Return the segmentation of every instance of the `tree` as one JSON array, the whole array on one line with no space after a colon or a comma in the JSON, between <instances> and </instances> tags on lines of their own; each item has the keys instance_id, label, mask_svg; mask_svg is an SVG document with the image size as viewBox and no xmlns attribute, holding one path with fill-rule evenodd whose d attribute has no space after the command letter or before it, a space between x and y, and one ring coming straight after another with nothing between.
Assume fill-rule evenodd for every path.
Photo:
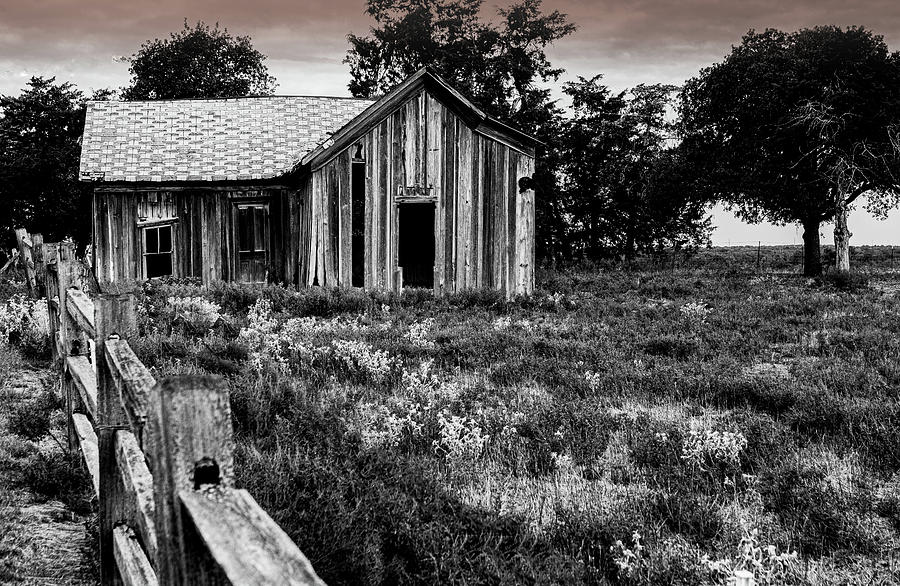
<instances>
[{"instance_id":1,"label":"tree","mask_svg":"<svg viewBox=\"0 0 900 586\"><path fill-rule=\"evenodd\" d=\"M42 232L48 241L72 237L79 243L88 242L90 235L90 194L79 182L80 140L84 125L84 96L69 83L56 83L54 78L32 77L23 92L17 96L0 96L0 223L4 228L4 238L11 238L11 228L24 227L31 232Z\"/></svg>"},{"instance_id":2,"label":"tree","mask_svg":"<svg viewBox=\"0 0 900 586\"><path fill-rule=\"evenodd\" d=\"M841 220L850 204L865 192L872 210L886 210L897 197L896 151L890 142L900 120L900 56L889 52L882 38L861 27L842 28L830 26L806 29L790 34L770 29L758 34L751 30L722 62L705 69L686 84L680 106L684 138L682 149L697 172L696 184L709 198L725 201L746 221L798 222L804 227L804 273L809 276L821 274L820 224L837 216L839 245L846 235Z\"/></svg>"},{"instance_id":3,"label":"tree","mask_svg":"<svg viewBox=\"0 0 900 586\"><path fill-rule=\"evenodd\" d=\"M564 214L557 181L560 147L559 140L563 113L551 99L546 84L558 79L563 70L552 67L545 53L546 47L576 30L558 10L543 14L540 0L523 0L497 12L497 22L486 21L481 17L482 0L368 0L367 11L376 23L367 36L349 35L350 49L345 59L351 73L350 91L354 96L371 98L383 94L422 67L430 66L469 97L489 114L534 135L546 145L539 152L534 178L537 204L537 247L540 255L554 257L565 254L564 229Z\"/></svg>"},{"instance_id":4,"label":"tree","mask_svg":"<svg viewBox=\"0 0 900 586\"><path fill-rule=\"evenodd\" d=\"M212 28L200 21L192 29L185 20L183 31L171 34L169 39L148 41L130 59L131 85L121 91L124 100L241 97L251 95L271 95L276 85L265 64L266 57L252 46L250 36L232 36L227 29Z\"/></svg>"},{"instance_id":5,"label":"tree","mask_svg":"<svg viewBox=\"0 0 900 586\"><path fill-rule=\"evenodd\" d=\"M578 82L566 84L564 91L572 98L573 118L568 122L564 136L565 150L562 168L570 221L570 237L582 254L595 259L614 255L630 259L640 252L647 252L669 247L701 244L707 241L710 225L704 202L696 202L679 152L667 146L672 137L673 127L666 114L676 88L665 84L641 85L616 95L600 82L600 75L590 79L580 78Z\"/></svg>"}]
</instances>

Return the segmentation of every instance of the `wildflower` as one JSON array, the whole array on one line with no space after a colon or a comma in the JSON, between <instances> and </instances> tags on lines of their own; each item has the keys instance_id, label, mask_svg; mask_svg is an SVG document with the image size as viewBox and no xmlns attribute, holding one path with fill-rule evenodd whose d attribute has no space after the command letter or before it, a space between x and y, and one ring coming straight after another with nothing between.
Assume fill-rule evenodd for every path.
<instances>
[{"instance_id":1,"label":"wildflower","mask_svg":"<svg viewBox=\"0 0 900 586\"><path fill-rule=\"evenodd\" d=\"M397 360L389 355L386 351L376 349L370 344L362 341L352 340L333 340L332 345L335 355L351 370L359 372L367 376L376 382L384 382L398 364Z\"/></svg>"},{"instance_id":2,"label":"wildflower","mask_svg":"<svg viewBox=\"0 0 900 586\"><path fill-rule=\"evenodd\" d=\"M682 315L691 323L695 322L701 324L706 322L706 317L713 311L704 302L691 302L681 306L679 310Z\"/></svg>"},{"instance_id":3,"label":"wildflower","mask_svg":"<svg viewBox=\"0 0 900 586\"><path fill-rule=\"evenodd\" d=\"M699 468L704 470L704 463L711 461L716 463L737 464L740 454L747 447L747 440L743 433L739 432L719 431L691 429L682 446L682 459Z\"/></svg>"},{"instance_id":4,"label":"wildflower","mask_svg":"<svg viewBox=\"0 0 900 586\"><path fill-rule=\"evenodd\" d=\"M427 337L434 324L434 318L428 318L420 322L413 323L410 327L405 337L414 347L422 349L434 349L435 343Z\"/></svg>"},{"instance_id":5,"label":"wildflower","mask_svg":"<svg viewBox=\"0 0 900 586\"><path fill-rule=\"evenodd\" d=\"M496 331L502 331L510 328L512 324L511 318L505 316L496 319L493 323L493 329Z\"/></svg>"},{"instance_id":6,"label":"wildflower","mask_svg":"<svg viewBox=\"0 0 900 586\"><path fill-rule=\"evenodd\" d=\"M483 434L481 429L473 419L467 417L451 415L445 411L438 413L439 439L433 440L433 448L436 454L452 461L459 462L478 459L483 449L489 439L488 435Z\"/></svg>"}]
</instances>

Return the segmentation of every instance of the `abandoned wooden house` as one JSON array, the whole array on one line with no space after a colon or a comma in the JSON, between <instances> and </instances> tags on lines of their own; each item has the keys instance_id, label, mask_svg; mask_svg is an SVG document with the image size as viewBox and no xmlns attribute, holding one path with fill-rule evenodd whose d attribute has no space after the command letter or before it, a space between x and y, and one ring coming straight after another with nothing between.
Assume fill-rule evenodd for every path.
<instances>
[{"instance_id":1,"label":"abandoned wooden house","mask_svg":"<svg viewBox=\"0 0 900 586\"><path fill-rule=\"evenodd\" d=\"M423 69L377 101L322 97L262 97L231 99L125 102L89 101L82 147L81 180L93 183L93 263L100 281L146 279L163 276L198 277L206 283L217 280L396 289L405 286L434 288L436 295L472 288L496 288L511 295L532 293L534 276L534 139L485 115L482 111L435 74Z\"/></svg>"}]
</instances>

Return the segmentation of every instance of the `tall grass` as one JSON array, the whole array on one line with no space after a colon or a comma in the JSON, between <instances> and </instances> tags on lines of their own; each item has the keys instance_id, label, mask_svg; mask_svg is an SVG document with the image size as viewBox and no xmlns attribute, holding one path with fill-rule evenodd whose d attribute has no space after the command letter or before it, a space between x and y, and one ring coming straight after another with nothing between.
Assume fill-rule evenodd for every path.
<instances>
[{"instance_id":1,"label":"tall grass","mask_svg":"<svg viewBox=\"0 0 900 586\"><path fill-rule=\"evenodd\" d=\"M900 543L900 475L900 297L868 283L896 283L898 276L873 269L849 286L836 280L810 281L791 275L719 270L543 272L536 296L509 303L488 290L435 299L428 292L408 291L401 295L334 290L293 291L275 286L154 284L144 290L140 356L160 374L222 372L231 385L239 480L293 537L328 583L587 583L724 584L733 569L751 569L762 584L804 583L814 567L821 583L845 583L860 566L886 564ZM208 304L170 300L201 296Z\"/></svg>"}]
</instances>

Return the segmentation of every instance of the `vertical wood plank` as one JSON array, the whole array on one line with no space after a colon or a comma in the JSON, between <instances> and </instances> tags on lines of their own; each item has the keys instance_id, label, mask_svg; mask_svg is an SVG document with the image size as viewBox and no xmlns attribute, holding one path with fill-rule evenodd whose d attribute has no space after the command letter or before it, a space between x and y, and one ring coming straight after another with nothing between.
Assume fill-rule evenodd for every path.
<instances>
[{"instance_id":1,"label":"vertical wood plank","mask_svg":"<svg viewBox=\"0 0 900 586\"><path fill-rule=\"evenodd\" d=\"M442 104L431 95L427 95L426 122L427 126L426 135L427 158L426 165L426 183L437 199L435 214L435 250L434 273L434 294L436 298L443 294L445 265L444 261L445 233L445 214L446 200L442 182L443 154L443 138L442 133L443 119Z\"/></svg>"},{"instance_id":2,"label":"vertical wood plank","mask_svg":"<svg viewBox=\"0 0 900 586\"><path fill-rule=\"evenodd\" d=\"M17 242L19 257L25 271L27 288L30 296L35 299L39 297L34 260L32 252L33 243L26 229L20 228L14 230Z\"/></svg>"},{"instance_id":3,"label":"vertical wood plank","mask_svg":"<svg viewBox=\"0 0 900 586\"><path fill-rule=\"evenodd\" d=\"M536 194L534 190L528 191L528 199L526 212L528 229L527 238L527 247L528 267L526 273L526 293L530 295L534 293L534 273L536 266L536 227L535 223L536 219ZM527 177L533 177L535 173L535 158L529 157L527 163Z\"/></svg>"},{"instance_id":4,"label":"vertical wood plank","mask_svg":"<svg viewBox=\"0 0 900 586\"><path fill-rule=\"evenodd\" d=\"M493 207L494 203L493 190L493 166L495 162L495 153L493 141L483 139L482 150L484 160L481 171L482 181L482 194L483 198L482 209L484 239L482 251L482 286L488 288L493 286L493 250L494 236Z\"/></svg>"},{"instance_id":5,"label":"vertical wood plank","mask_svg":"<svg viewBox=\"0 0 900 586\"><path fill-rule=\"evenodd\" d=\"M58 243L47 243L42 246L42 253L47 271L46 286L46 291L48 315L48 328L50 337L51 355L51 361L54 362L59 358L57 341L59 333L59 316L56 308L53 304L54 297L58 298Z\"/></svg>"},{"instance_id":6,"label":"vertical wood plank","mask_svg":"<svg viewBox=\"0 0 900 586\"><path fill-rule=\"evenodd\" d=\"M379 127L379 154L378 158L379 172L379 186L378 203L379 213L377 229L378 233L378 242L377 287L389 289L389 278L386 274L386 267L388 263L387 239L389 235L388 228L389 217L388 215L391 183L389 174L390 170L391 148L389 119L385 119Z\"/></svg>"},{"instance_id":7,"label":"vertical wood plank","mask_svg":"<svg viewBox=\"0 0 900 586\"><path fill-rule=\"evenodd\" d=\"M456 290L460 291L471 287L470 279L471 225L472 175L472 131L463 122L457 121L457 145L457 218L456 223L457 227L456 242L457 253L456 264Z\"/></svg>"},{"instance_id":8,"label":"vertical wood plank","mask_svg":"<svg viewBox=\"0 0 900 586\"><path fill-rule=\"evenodd\" d=\"M364 222L364 256L363 260L364 286L367 290L374 287L372 265L374 238L374 218L377 217L373 214L375 185L373 173L375 167L373 154L375 149L374 135L377 129L373 129L366 135L364 144L365 164L365 181L364 204L365 211Z\"/></svg>"},{"instance_id":9,"label":"vertical wood plank","mask_svg":"<svg viewBox=\"0 0 900 586\"><path fill-rule=\"evenodd\" d=\"M43 244L44 242L42 233L36 233L31 235L32 245L32 252L35 269L35 275L37 287L38 297L46 296L46 268L43 255Z\"/></svg>"},{"instance_id":10,"label":"vertical wood plank","mask_svg":"<svg viewBox=\"0 0 900 586\"><path fill-rule=\"evenodd\" d=\"M518 165L518 154L507 148L507 188L505 192L506 197L507 227L507 244L506 257L507 261L506 284L507 298L512 298L516 293L516 278L517 264L516 259L517 231L518 189L516 183L516 173Z\"/></svg>"},{"instance_id":11,"label":"vertical wood plank","mask_svg":"<svg viewBox=\"0 0 900 586\"><path fill-rule=\"evenodd\" d=\"M484 160L482 154L483 138L479 135L475 134L473 138L472 187L473 195L472 212L472 233L471 240L473 244L472 261L473 265L472 287L477 288L482 288L482 264L484 229L482 221L483 217L483 174L481 170Z\"/></svg>"},{"instance_id":12,"label":"vertical wood plank","mask_svg":"<svg viewBox=\"0 0 900 586\"><path fill-rule=\"evenodd\" d=\"M446 203L444 212L445 222L443 227L444 247L444 277L445 293L456 293L456 273L455 269L456 249L456 234L457 176L455 166L457 154L456 127L456 116L444 107L442 128L443 158L444 166L442 174L444 195Z\"/></svg>"},{"instance_id":13,"label":"vertical wood plank","mask_svg":"<svg viewBox=\"0 0 900 586\"><path fill-rule=\"evenodd\" d=\"M388 190L387 255L388 263L385 270L389 289L399 292L397 271L399 264L399 217L396 201L397 193L406 186L406 160L405 135L407 131L406 108L402 109L389 119L391 130L393 152L390 161L391 169L390 173L391 183Z\"/></svg>"},{"instance_id":14,"label":"vertical wood plank","mask_svg":"<svg viewBox=\"0 0 900 586\"><path fill-rule=\"evenodd\" d=\"M417 159L417 166L416 183L424 187L428 186L426 173L427 155L427 134L426 130L427 116L426 95L424 90L417 95L417 151L416 157Z\"/></svg>"},{"instance_id":15,"label":"vertical wood plank","mask_svg":"<svg viewBox=\"0 0 900 586\"><path fill-rule=\"evenodd\" d=\"M148 430L153 439L154 453L154 496L157 534L159 538L157 572L161 584L177 585L188 584L192 575L196 575L196 559L189 558L189 552L201 549L187 540L178 492L196 489L207 484L229 489L233 483L233 446L230 408L226 384L218 377L185 376L165 379L158 382L151 393L149 409Z\"/></svg>"},{"instance_id":16,"label":"vertical wood plank","mask_svg":"<svg viewBox=\"0 0 900 586\"><path fill-rule=\"evenodd\" d=\"M352 153L348 148L339 158L339 187L341 227L340 234L340 263L341 285L348 287L352 285L352 161Z\"/></svg>"},{"instance_id":17,"label":"vertical wood plank","mask_svg":"<svg viewBox=\"0 0 900 586\"><path fill-rule=\"evenodd\" d=\"M125 511L125 496L117 467L115 439L117 430L129 430L128 420L107 361L99 360L96 365L97 387L97 408L96 425L98 432L99 466L99 506L101 583L106 584L122 584L114 554L113 530L123 519ZM96 356L105 356L106 341L114 337L121 339L134 338L138 333L134 294L118 295L99 295L95 300Z\"/></svg>"}]
</instances>

